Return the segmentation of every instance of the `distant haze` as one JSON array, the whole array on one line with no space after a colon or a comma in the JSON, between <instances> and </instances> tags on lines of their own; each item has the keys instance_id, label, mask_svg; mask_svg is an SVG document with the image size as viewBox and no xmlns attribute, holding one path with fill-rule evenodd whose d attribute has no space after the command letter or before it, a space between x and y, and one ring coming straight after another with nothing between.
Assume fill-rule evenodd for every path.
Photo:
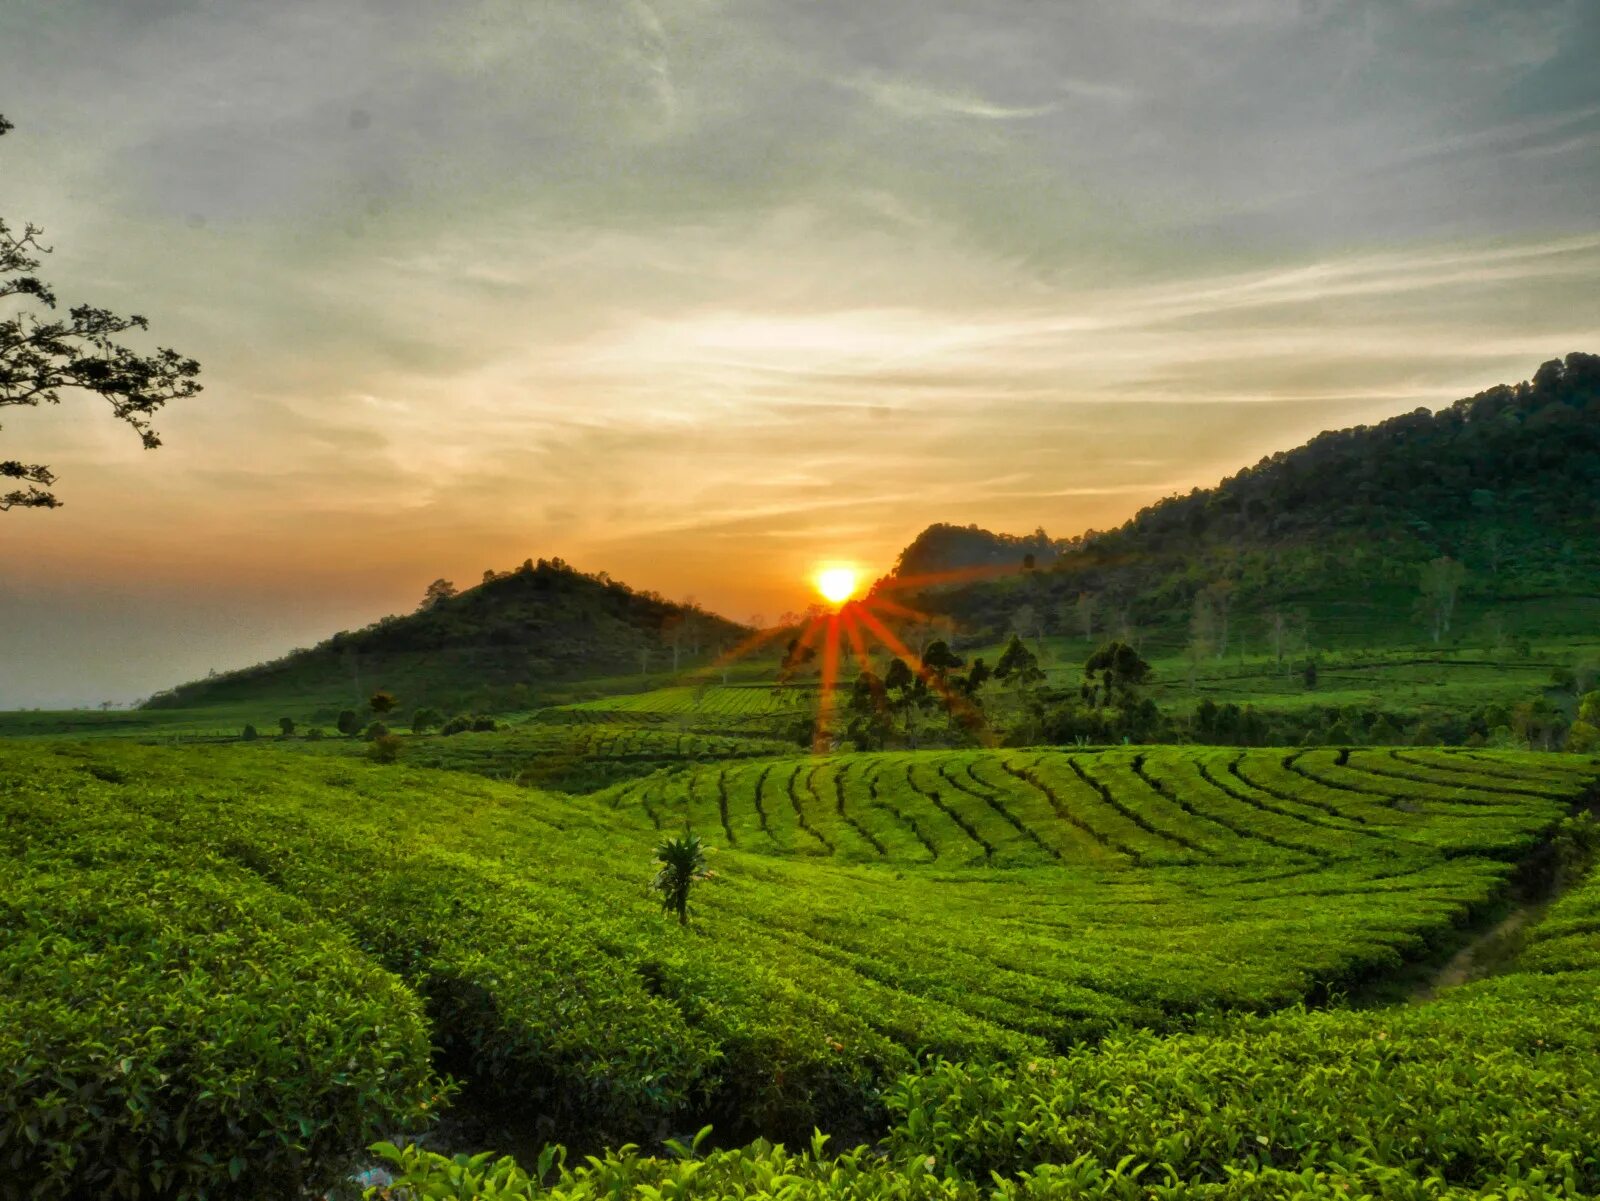
<instances>
[{"instance_id":1,"label":"distant haze","mask_svg":"<svg viewBox=\"0 0 1600 1201\"><path fill-rule=\"evenodd\" d=\"M0 515L0 707L124 700L415 606L428 582L552 556L743 619L801 606L818 560L856 560L875 574L930 521L1074 535L1332 428L1452 400L1600 342L1600 7L1587 0L1515 3L1130 0L1118 5L888 0L867 4L464 0L460 3L8 0L0 9L0 109L18 128L0 142L0 215L44 224L60 297L147 314L156 341L200 358L207 391L157 422L167 444L154 454L81 397L51 411L4 410L0 457L51 463L67 508Z\"/></svg>"}]
</instances>

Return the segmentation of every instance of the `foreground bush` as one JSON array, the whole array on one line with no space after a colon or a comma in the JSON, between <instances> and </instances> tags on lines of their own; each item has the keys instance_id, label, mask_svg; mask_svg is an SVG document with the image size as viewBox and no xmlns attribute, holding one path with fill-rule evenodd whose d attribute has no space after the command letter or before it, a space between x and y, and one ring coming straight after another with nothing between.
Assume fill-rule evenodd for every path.
<instances>
[{"instance_id":1,"label":"foreground bush","mask_svg":"<svg viewBox=\"0 0 1600 1201\"><path fill-rule=\"evenodd\" d=\"M1040 1163L1068 1163L1082 1156L1105 1167L1124 1160L1160 1166L1186 1180L1221 1182L1238 1172L1270 1168L1316 1174L1375 1166L1471 1189L1492 1189L1534 1171L1582 1196L1600 1188L1600 971L1557 976L1521 973L1457 989L1426 1005L1359 1012L1291 1012L1224 1023L1213 1032L1164 1038L1146 1033L1106 1041L1090 1052L993 1068L944 1062L904 1081L887 1099L896 1122L887 1145L898 1157L931 1157L976 1177L1023 1172Z\"/></svg>"},{"instance_id":2,"label":"foreground bush","mask_svg":"<svg viewBox=\"0 0 1600 1201\"><path fill-rule=\"evenodd\" d=\"M117 863L10 870L0 884L0 1140L0 1198L117 1197L196 1199L291 1197L341 1177L351 1148L386 1132L420 1127L439 1098L419 1003L394 978L365 960L337 931L256 882L200 869Z\"/></svg>"}]
</instances>

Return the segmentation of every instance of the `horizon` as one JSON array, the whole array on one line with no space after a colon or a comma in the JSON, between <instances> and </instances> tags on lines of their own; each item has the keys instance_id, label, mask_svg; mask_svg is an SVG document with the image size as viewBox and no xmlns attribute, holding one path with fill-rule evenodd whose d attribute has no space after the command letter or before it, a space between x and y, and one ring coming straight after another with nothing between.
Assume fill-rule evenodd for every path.
<instances>
[{"instance_id":1,"label":"horizon","mask_svg":"<svg viewBox=\"0 0 1600 1201\"><path fill-rule=\"evenodd\" d=\"M63 510L0 515L0 709L123 702L414 608L435 576L469 588L485 569L552 557L740 620L805 606L818 565L844 560L877 577L921 529L938 522L1060 537L1115 525L1161 497L1202 486L1316 435L1528 379L1542 361L1600 347L1600 92L1592 68L1600 11L1575 3L1350 9L1244 0L1197 13L1147 0L1110 14L916 7L648 5L520 9L484 2L438 18L419 6L19 3L2 15L4 218L40 223L53 250L42 271L62 296L149 317L139 349L170 345L201 360L205 392L157 415L165 445L152 455L83 398L5 414L2 457L42 458L58 471Z\"/></svg>"}]
</instances>

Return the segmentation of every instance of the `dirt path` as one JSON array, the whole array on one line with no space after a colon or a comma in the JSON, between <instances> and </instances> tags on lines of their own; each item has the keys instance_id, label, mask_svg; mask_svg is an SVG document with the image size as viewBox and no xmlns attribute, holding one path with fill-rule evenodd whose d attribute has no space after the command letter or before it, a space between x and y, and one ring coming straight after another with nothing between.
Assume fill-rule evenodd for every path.
<instances>
[{"instance_id":1,"label":"dirt path","mask_svg":"<svg viewBox=\"0 0 1600 1201\"><path fill-rule=\"evenodd\" d=\"M1487 964L1479 964L1483 951L1500 946L1537 915L1545 907L1541 904L1520 906L1491 928L1474 938L1464 946L1426 983L1418 988L1413 995L1415 1000L1430 1000L1443 990L1463 984L1488 973L1502 954L1491 955Z\"/></svg>"}]
</instances>

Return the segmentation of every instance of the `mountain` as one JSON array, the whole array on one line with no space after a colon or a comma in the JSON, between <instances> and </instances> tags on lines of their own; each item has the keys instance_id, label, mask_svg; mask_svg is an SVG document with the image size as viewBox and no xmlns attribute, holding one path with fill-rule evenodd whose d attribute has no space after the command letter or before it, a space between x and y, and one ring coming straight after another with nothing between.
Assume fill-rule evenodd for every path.
<instances>
[{"instance_id":1,"label":"mountain","mask_svg":"<svg viewBox=\"0 0 1600 1201\"><path fill-rule=\"evenodd\" d=\"M946 523L936 523L925 528L900 554L891 575L901 580L979 572L991 568L1009 568L1022 564L1030 555L1035 565L1042 566L1054 561L1068 544L1052 539L1040 528L1030 535L1020 536L992 532L976 525L958 526Z\"/></svg>"},{"instance_id":2,"label":"mountain","mask_svg":"<svg viewBox=\"0 0 1600 1201\"><path fill-rule=\"evenodd\" d=\"M1069 540L1048 568L1024 571L1019 564L1003 579L977 581L923 595L923 607L953 617L972 635L997 634L1013 622L1018 605L1029 604L1045 624L1066 628L1079 597L1119 624L1181 638L1204 605L1258 612L1284 606L1309 607L1331 640L1413 640L1421 624L1414 614L1423 568L1443 558L1459 566L1460 615L1447 615L1448 634L1461 638L1470 618L1493 623L1539 602L1569 600L1556 622L1591 627L1600 613L1600 356L1576 353L1543 364L1530 381L1494 387L1435 412L1424 408L1380 423L1320 434L1298 449L1273 454L1219 484L1147 506L1119 529ZM915 566L901 577L947 570L960 564L925 552L941 541L932 528L906 549Z\"/></svg>"},{"instance_id":3,"label":"mountain","mask_svg":"<svg viewBox=\"0 0 1600 1201\"><path fill-rule=\"evenodd\" d=\"M701 609L670 602L652 592L638 592L602 574L585 574L556 559L525 562L517 571L487 574L481 584L458 593L443 580L430 587L426 603L412 615L387 617L360 630L339 632L311 649L296 650L278 660L184 684L150 698L147 708L187 708L257 700L272 693L333 708L360 702L380 687L398 693L404 704L491 710L523 707L573 681L678 668L702 662L749 632L743 627Z\"/></svg>"}]
</instances>

